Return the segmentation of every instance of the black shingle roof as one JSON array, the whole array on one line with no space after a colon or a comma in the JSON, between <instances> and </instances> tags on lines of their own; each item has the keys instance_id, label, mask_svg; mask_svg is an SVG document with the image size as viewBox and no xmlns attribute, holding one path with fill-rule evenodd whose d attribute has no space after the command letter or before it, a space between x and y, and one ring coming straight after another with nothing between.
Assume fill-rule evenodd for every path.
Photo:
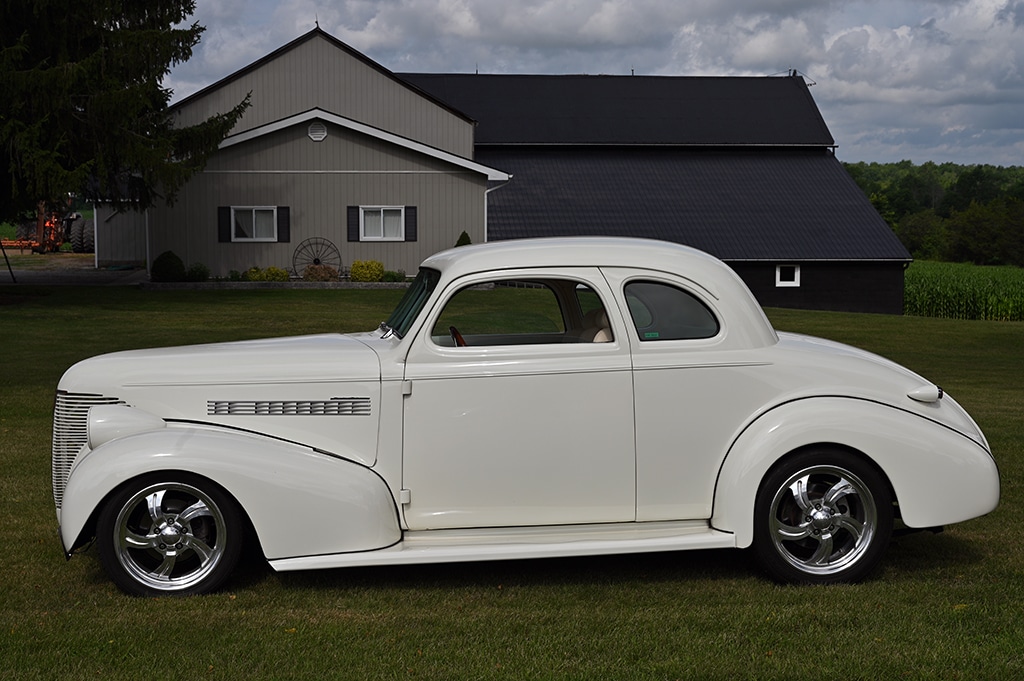
<instances>
[{"instance_id":1,"label":"black shingle roof","mask_svg":"<svg viewBox=\"0 0 1024 681\"><path fill-rule=\"evenodd\" d=\"M623 235L653 238L688 244L728 261L909 260L908 253L831 152L824 150L726 150L590 148L478 148L477 161L513 173L512 181L488 195L488 240L553 236L592 235Z\"/></svg>"},{"instance_id":2,"label":"black shingle roof","mask_svg":"<svg viewBox=\"0 0 1024 681\"><path fill-rule=\"evenodd\" d=\"M802 77L676 77L648 76L407 74L396 75L478 121L475 144L640 145L715 145L834 146L833 139L814 102Z\"/></svg>"},{"instance_id":3,"label":"black shingle roof","mask_svg":"<svg viewBox=\"0 0 1024 681\"><path fill-rule=\"evenodd\" d=\"M802 77L671 77L430 74L398 74L404 80L477 120L475 160L513 174L513 179L488 197L488 240L551 236L618 235L654 238L692 245L727 261L907 261L911 257L829 149L835 144Z\"/></svg>"}]
</instances>

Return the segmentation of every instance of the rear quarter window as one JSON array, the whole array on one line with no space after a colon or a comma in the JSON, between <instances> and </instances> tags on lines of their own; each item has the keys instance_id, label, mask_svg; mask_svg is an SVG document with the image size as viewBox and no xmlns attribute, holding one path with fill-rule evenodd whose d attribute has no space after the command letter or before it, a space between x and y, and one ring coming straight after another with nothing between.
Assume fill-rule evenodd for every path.
<instances>
[{"instance_id":1,"label":"rear quarter window","mask_svg":"<svg viewBox=\"0 0 1024 681\"><path fill-rule=\"evenodd\" d=\"M678 287L660 282L646 281L632 281L625 286L625 296L634 325L641 341L706 339L716 336L720 329L720 323L712 311L694 295Z\"/></svg>"}]
</instances>

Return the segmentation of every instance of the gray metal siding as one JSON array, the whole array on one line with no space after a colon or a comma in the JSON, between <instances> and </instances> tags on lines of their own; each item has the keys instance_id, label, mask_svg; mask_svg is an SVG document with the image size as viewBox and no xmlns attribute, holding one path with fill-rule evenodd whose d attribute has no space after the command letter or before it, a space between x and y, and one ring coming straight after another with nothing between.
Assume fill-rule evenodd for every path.
<instances>
[{"instance_id":1,"label":"gray metal siding","mask_svg":"<svg viewBox=\"0 0 1024 681\"><path fill-rule=\"evenodd\" d=\"M414 272L425 256L453 246L464 229L476 244L484 240L486 178L481 175L330 125L326 140L313 143L306 135L307 125L300 125L219 151L204 170L185 187L174 207L151 217L153 254L172 249L189 265L197 261L209 266L214 275L225 276L232 270L242 271L252 266L291 268L293 252L302 240L312 237L324 237L339 247L344 267L356 260L379 260L387 269ZM290 207L290 243L219 243L217 236L217 207L230 206L286 206ZM346 207L351 205L416 206L418 215L418 240L414 242L348 242L346 226Z\"/></svg>"},{"instance_id":2,"label":"gray metal siding","mask_svg":"<svg viewBox=\"0 0 1024 681\"><path fill-rule=\"evenodd\" d=\"M135 265L145 263L147 259L146 246L146 214L133 211L117 212L109 206L97 204L94 208L96 261L99 267L129 264Z\"/></svg>"},{"instance_id":3,"label":"gray metal siding","mask_svg":"<svg viewBox=\"0 0 1024 681\"><path fill-rule=\"evenodd\" d=\"M352 57L322 37L315 36L254 69L197 98L188 100L178 111L178 124L191 125L215 114L229 110L251 92L251 105L232 133L237 134L317 107L331 112L444 150L466 158L473 158L473 125L396 80L389 78L366 63Z\"/></svg>"}]
</instances>

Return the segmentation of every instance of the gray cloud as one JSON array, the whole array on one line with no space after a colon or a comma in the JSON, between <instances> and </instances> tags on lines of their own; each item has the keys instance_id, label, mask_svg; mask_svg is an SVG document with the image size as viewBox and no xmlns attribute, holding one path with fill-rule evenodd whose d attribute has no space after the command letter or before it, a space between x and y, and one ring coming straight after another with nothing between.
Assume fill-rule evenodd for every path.
<instances>
[{"instance_id":1,"label":"gray cloud","mask_svg":"<svg viewBox=\"0 0 1024 681\"><path fill-rule=\"evenodd\" d=\"M198 0L196 19L209 28L194 58L174 71L166 82L180 97L214 82L311 29L316 19L325 30L393 70L510 73L584 73L692 75L768 75L796 67L816 82L811 91L839 145L843 160L928 160L1021 165L1024 155L1024 0L688 0L525 0L509 4L487 0L346 0L321 4L318 0Z\"/></svg>"}]
</instances>

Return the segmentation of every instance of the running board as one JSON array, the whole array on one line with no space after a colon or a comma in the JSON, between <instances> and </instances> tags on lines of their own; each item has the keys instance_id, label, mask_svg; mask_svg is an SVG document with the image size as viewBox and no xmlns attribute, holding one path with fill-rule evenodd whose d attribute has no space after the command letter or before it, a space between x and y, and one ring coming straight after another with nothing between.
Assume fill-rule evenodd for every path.
<instances>
[{"instance_id":1,"label":"running board","mask_svg":"<svg viewBox=\"0 0 1024 681\"><path fill-rule=\"evenodd\" d=\"M711 529L706 521L688 521L497 529L406 531L401 542L389 547L371 551L276 559L268 561L275 571L346 567L418 564L622 554L735 547L735 535Z\"/></svg>"}]
</instances>

